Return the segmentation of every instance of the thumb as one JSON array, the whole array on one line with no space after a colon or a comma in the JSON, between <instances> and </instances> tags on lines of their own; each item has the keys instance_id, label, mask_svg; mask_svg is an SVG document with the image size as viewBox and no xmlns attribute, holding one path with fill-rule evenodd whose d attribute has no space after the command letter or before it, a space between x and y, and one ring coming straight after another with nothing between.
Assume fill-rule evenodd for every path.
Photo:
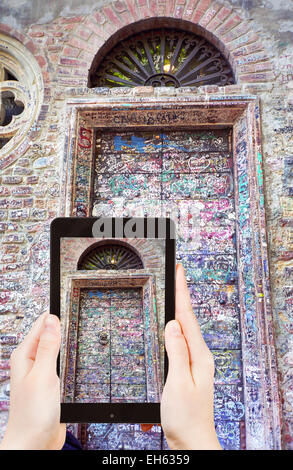
<instances>
[{"instance_id":1,"label":"thumb","mask_svg":"<svg viewBox=\"0 0 293 470\"><path fill-rule=\"evenodd\" d=\"M41 332L36 355L35 360L34 368L47 373L52 371L56 372L56 367L57 357L59 352L60 346L60 339L61 335L60 330L60 323L58 317L54 315L50 314L45 319L43 328Z\"/></svg>"},{"instance_id":2,"label":"thumb","mask_svg":"<svg viewBox=\"0 0 293 470\"><path fill-rule=\"evenodd\" d=\"M184 376L186 378L190 377L192 379L191 371L190 368L189 353L186 341L181 329L180 323L176 320L172 320L167 323L165 330L165 344L168 357L169 364L168 369L168 374L167 381L174 378L177 382L180 376Z\"/></svg>"}]
</instances>

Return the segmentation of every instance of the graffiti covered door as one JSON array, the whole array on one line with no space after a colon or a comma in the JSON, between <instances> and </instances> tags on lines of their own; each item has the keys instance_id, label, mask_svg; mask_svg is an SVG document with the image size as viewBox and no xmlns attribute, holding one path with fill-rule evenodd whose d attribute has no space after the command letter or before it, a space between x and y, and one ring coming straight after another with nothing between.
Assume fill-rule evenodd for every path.
<instances>
[{"instance_id":1,"label":"graffiti covered door","mask_svg":"<svg viewBox=\"0 0 293 470\"><path fill-rule=\"evenodd\" d=\"M146 387L144 331L144 324L141 289L136 288L118 289L102 289L81 289L78 331L78 349L76 365L75 396L74 402L146 402Z\"/></svg>"},{"instance_id":2,"label":"graffiti covered door","mask_svg":"<svg viewBox=\"0 0 293 470\"><path fill-rule=\"evenodd\" d=\"M232 154L232 129L218 129L183 131L158 130L154 131L97 132L95 169L92 193L92 216L171 216L178 226L177 257L185 268L195 314L199 322L206 342L214 354L216 367L215 382L215 418L217 434L223 447L227 449L239 449L244 447L244 416L242 376L240 323L237 276L237 259ZM146 448L159 449L165 446L159 429L144 435L138 427L127 425L111 425L105 433L102 425L90 425L88 445L92 448L114 449L121 447L127 435L127 448Z\"/></svg>"}]
</instances>

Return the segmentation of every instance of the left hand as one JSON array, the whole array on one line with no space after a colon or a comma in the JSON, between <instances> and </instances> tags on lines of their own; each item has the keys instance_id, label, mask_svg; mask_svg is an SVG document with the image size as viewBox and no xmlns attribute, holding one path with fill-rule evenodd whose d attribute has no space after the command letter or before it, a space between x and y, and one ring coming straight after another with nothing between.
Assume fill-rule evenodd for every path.
<instances>
[{"instance_id":1,"label":"left hand","mask_svg":"<svg viewBox=\"0 0 293 470\"><path fill-rule=\"evenodd\" d=\"M59 319L54 315L45 313L38 318L25 338L13 352L11 358L11 386L9 418L7 428L2 442L0 446L0 450L58 450L62 448L65 441L66 431L66 423L60 423L60 382L56 370L57 358L60 346L61 336Z\"/></svg>"}]
</instances>

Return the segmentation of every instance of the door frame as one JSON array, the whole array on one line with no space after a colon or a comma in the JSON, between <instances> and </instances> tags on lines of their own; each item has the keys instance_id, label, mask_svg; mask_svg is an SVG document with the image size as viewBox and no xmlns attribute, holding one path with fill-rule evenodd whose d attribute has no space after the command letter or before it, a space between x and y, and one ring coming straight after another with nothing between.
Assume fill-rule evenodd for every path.
<instances>
[{"instance_id":1,"label":"door frame","mask_svg":"<svg viewBox=\"0 0 293 470\"><path fill-rule=\"evenodd\" d=\"M114 275L108 271L99 270L98 277L96 272L94 273L90 272L66 276L65 283L65 292L67 292L66 305L65 310L61 318L63 343L61 349L60 367L61 397L62 402L70 403L74 403L75 387L75 381L77 357L78 331L80 304L80 293L81 289L107 288L111 289L120 288L142 288L142 301L144 316L144 333L145 355L147 398L147 402L160 402L162 390L162 379L163 375L161 372L162 360L159 356L158 321L155 309L156 302L155 281L154 275L144 270L134 276L130 274L122 274L118 272Z\"/></svg>"},{"instance_id":2,"label":"door frame","mask_svg":"<svg viewBox=\"0 0 293 470\"><path fill-rule=\"evenodd\" d=\"M237 96L187 93L180 92L175 96L154 95L150 96L137 96L127 89L120 90L108 99L96 88L90 96L87 89L78 99L73 95L68 97L65 112L66 131L65 138L62 183L63 193L60 199L65 201L60 216L88 216L94 153L94 129L139 130L148 130L165 127L171 130L233 127L233 140L234 182L236 213L236 234L239 280L240 315L242 338L243 380L245 407L246 449L281 449L281 403L279 395L278 378L271 300L264 197L264 185L261 142L261 123L259 98L254 95Z\"/></svg>"}]
</instances>

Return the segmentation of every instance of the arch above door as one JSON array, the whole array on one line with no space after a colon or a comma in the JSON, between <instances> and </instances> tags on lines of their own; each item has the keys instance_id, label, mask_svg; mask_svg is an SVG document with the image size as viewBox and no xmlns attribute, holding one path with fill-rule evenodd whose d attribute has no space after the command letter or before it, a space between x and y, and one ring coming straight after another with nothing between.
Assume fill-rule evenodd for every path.
<instances>
[{"instance_id":1,"label":"arch above door","mask_svg":"<svg viewBox=\"0 0 293 470\"><path fill-rule=\"evenodd\" d=\"M233 130L233 164L237 228L236 235L239 265L239 296L244 389L246 418L245 423L245 445L247 449L280 448L280 405L278 393L271 308L264 207L259 102L255 96L247 96L243 97L210 95L207 103L200 95L186 98L177 96L173 99L133 97L127 96L127 107L123 97L117 98L113 106L102 97L87 98L86 103L81 99L76 99L68 103L67 110L68 120L71 124L67 131L66 141L73 143L65 148L66 167L71 175L68 181L73 181L74 192L71 191L71 185L67 185L66 200L66 216L91 216L92 204L93 159L95 144L95 130L118 130L132 129L153 130L164 127L170 130L183 129L217 129L230 126ZM111 216L121 216L126 214L115 213ZM254 414L257 405L258 415ZM271 406L267 405L269 396Z\"/></svg>"}]
</instances>

